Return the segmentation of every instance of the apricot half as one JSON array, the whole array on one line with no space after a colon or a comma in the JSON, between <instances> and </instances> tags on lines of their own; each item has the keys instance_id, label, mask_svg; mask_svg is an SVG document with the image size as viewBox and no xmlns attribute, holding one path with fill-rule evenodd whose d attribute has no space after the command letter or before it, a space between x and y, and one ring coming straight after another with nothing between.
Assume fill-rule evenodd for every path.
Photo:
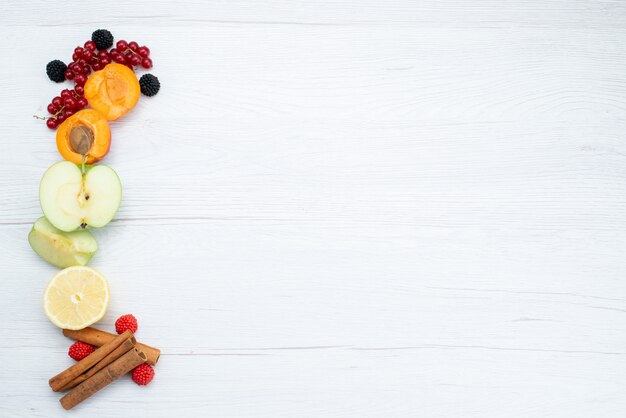
<instances>
[{"instance_id":1,"label":"apricot half","mask_svg":"<svg viewBox=\"0 0 626 418\"><path fill-rule=\"evenodd\" d=\"M57 130L56 139L58 150L65 159L76 164L81 164L83 155L86 155L85 164L92 164L102 159L109 151L111 139L111 134L108 122L102 114L95 110L91 109L84 109L77 112L62 123Z\"/></svg>"},{"instance_id":2,"label":"apricot half","mask_svg":"<svg viewBox=\"0 0 626 418\"><path fill-rule=\"evenodd\" d=\"M138 80L133 71L124 65L116 63L107 64L102 70L93 73L88 79L84 87L84 94L90 106L100 112L107 120L116 120L130 111L136 104L139 98L140 92L140 86Z\"/></svg>"}]
</instances>

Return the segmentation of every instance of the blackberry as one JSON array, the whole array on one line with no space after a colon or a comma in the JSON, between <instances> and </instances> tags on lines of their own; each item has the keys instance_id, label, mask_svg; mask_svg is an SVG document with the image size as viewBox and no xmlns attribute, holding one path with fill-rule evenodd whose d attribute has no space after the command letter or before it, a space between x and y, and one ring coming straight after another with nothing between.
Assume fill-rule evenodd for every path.
<instances>
[{"instance_id":1,"label":"blackberry","mask_svg":"<svg viewBox=\"0 0 626 418\"><path fill-rule=\"evenodd\" d=\"M67 69L67 65L59 60L53 60L47 64L46 68L46 72L51 81L57 82L63 82L65 79L65 74L64 74Z\"/></svg>"},{"instance_id":2,"label":"blackberry","mask_svg":"<svg viewBox=\"0 0 626 418\"><path fill-rule=\"evenodd\" d=\"M141 93L147 96L153 96L157 94L160 88L160 83L157 77L151 74L144 74L139 81Z\"/></svg>"},{"instance_id":3,"label":"blackberry","mask_svg":"<svg viewBox=\"0 0 626 418\"><path fill-rule=\"evenodd\" d=\"M95 43L98 50L105 50L110 48L113 44L113 36L109 30L103 29L99 29L94 31L91 38L94 43Z\"/></svg>"}]
</instances>

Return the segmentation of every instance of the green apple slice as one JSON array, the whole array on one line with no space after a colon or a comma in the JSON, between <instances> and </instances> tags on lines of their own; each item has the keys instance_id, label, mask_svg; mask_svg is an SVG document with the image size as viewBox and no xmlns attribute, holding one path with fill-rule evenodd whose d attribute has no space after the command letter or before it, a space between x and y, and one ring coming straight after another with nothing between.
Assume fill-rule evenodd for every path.
<instances>
[{"instance_id":1,"label":"green apple slice","mask_svg":"<svg viewBox=\"0 0 626 418\"><path fill-rule=\"evenodd\" d=\"M87 167L85 175L79 166L68 161L63 161L54 164L45 172L40 184L40 204L45 216L53 226L63 231L69 232L80 228L84 229L88 226L95 227L101 227L110 222L119 208L121 202L122 190L119 178L113 169L100 165Z\"/></svg>"},{"instance_id":2,"label":"green apple slice","mask_svg":"<svg viewBox=\"0 0 626 418\"><path fill-rule=\"evenodd\" d=\"M45 217L41 217L35 222L31 231L28 237L29 242L34 251L45 260L51 264L61 268L79 265L86 265L96 252L98 248L97 242L91 232L85 230L81 230L70 232L64 232L54 227Z\"/></svg>"}]
</instances>

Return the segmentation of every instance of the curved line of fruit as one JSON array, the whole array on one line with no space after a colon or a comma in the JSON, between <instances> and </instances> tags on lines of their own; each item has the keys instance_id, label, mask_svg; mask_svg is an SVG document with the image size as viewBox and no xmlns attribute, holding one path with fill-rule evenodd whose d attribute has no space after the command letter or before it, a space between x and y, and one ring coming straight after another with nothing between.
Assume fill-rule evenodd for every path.
<instances>
[{"instance_id":1,"label":"curved line of fruit","mask_svg":"<svg viewBox=\"0 0 626 418\"><path fill-rule=\"evenodd\" d=\"M41 179L39 194L40 203L44 216L36 221L27 238L34 251L46 261L62 269L51 279L44 293L44 310L48 318L58 327L68 330L80 330L100 320L105 314L109 300L108 283L101 274L86 266L99 247L89 228L103 227L113 219L121 203L122 187L117 173L108 166L94 164L103 159L110 149L111 133L109 122L125 115L137 104L140 92L147 96L154 96L160 89L159 79L150 74L145 74L138 80L135 74L135 67L151 68L150 49L135 42L118 41L114 49L112 33L100 28L94 32L90 41L74 49L71 62L68 66L59 60L50 61L46 68L47 76L56 83L71 79L75 84L74 89L65 89L46 107L51 116L44 118L48 127L56 130L56 146L64 159L48 168ZM145 385L152 377L143 365L137 374Z\"/></svg>"}]
</instances>

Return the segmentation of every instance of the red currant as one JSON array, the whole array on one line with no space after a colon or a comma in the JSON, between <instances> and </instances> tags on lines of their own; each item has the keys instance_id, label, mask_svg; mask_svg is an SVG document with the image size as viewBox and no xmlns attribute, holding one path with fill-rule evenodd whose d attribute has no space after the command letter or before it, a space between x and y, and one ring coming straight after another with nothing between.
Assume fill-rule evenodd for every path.
<instances>
[{"instance_id":1,"label":"red currant","mask_svg":"<svg viewBox=\"0 0 626 418\"><path fill-rule=\"evenodd\" d=\"M79 65L84 66L88 63L87 62L84 58L81 58L77 61Z\"/></svg>"},{"instance_id":2,"label":"red currant","mask_svg":"<svg viewBox=\"0 0 626 418\"><path fill-rule=\"evenodd\" d=\"M126 62L126 58L121 54L118 53L113 56L112 55L113 61L114 61L121 64L125 64Z\"/></svg>"},{"instance_id":3,"label":"red currant","mask_svg":"<svg viewBox=\"0 0 626 418\"><path fill-rule=\"evenodd\" d=\"M136 66L142 61L141 57L138 55L134 55L130 57L129 61L131 65Z\"/></svg>"},{"instance_id":4,"label":"red currant","mask_svg":"<svg viewBox=\"0 0 626 418\"><path fill-rule=\"evenodd\" d=\"M57 125L57 119L53 118L48 118L46 122L47 127L51 129L56 129Z\"/></svg>"},{"instance_id":5,"label":"red currant","mask_svg":"<svg viewBox=\"0 0 626 418\"><path fill-rule=\"evenodd\" d=\"M51 102L49 105L48 103L47 109L49 113L54 115L57 111L58 110Z\"/></svg>"},{"instance_id":6,"label":"red currant","mask_svg":"<svg viewBox=\"0 0 626 418\"><path fill-rule=\"evenodd\" d=\"M87 79L86 75L80 74L78 76L77 74L74 80L77 86L84 86L85 83Z\"/></svg>"},{"instance_id":7,"label":"red currant","mask_svg":"<svg viewBox=\"0 0 626 418\"><path fill-rule=\"evenodd\" d=\"M70 69L66 70L64 74L66 79L68 80L72 80L74 78L74 74Z\"/></svg>"},{"instance_id":8,"label":"red currant","mask_svg":"<svg viewBox=\"0 0 626 418\"><path fill-rule=\"evenodd\" d=\"M82 66L78 63L72 63L70 66L71 72L72 70L75 74L79 74L82 73Z\"/></svg>"},{"instance_id":9,"label":"red currant","mask_svg":"<svg viewBox=\"0 0 626 418\"><path fill-rule=\"evenodd\" d=\"M61 97L57 96L52 99L51 104L55 106L56 108L60 108L63 104L63 101Z\"/></svg>"},{"instance_id":10,"label":"red currant","mask_svg":"<svg viewBox=\"0 0 626 418\"><path fill-rule=\"evenodd\" d=\"M74 51L74 52L78 57L82 57L84 51L82 47L76 47Z\"/></svg>"},{"instance_id":11,"label":"red currant","mask_svg":"<svg viewBox=\"0 0 626 418\"><path fill-rule=\"evenodd\" d=\"M139 47L138 43L134 41L132 41L128 43L128 48L132 49L131 50L136 52Z\"/></svg>"},{"instance_id":12,"label":"red currant","mask_svg":"<svg viewBox=\"0 0 626 418\"><path fill-rule=\"evenodd\" d=\"M72 97L67 97L69 98L64 98L64 104L67 109L73 109L75 108L77 104L76 100Z\"/></svg>"},{"instance_id":13,"label":"red currant","mask_svg":"<svg viewBox=\"0 0 626 418\"><path fill-rule=\"evenodd\" d=\"M116 48L119 50L123 51L127 49L128 47L128 43L124 40L119 40L116 44Z\"/></svg>"},{"instance_id":14,"label":"red currant","mask_svg":"<svg viewBox=\"0 0 626 418\"><path fill-rule=\"evenodd\" d=\"M63 91L62 89L61 95L60 95L62 99L68 98L72 96L72 94L71 90L65 89Z\"/></svg>"},{"instance_id":15,"label":"red currant","mask_svg":"<svg viewBox=\"0 0 626 418\"><path fill-rule=\"evenodd\" d=\"M72 116L75 112L72 110L68 110L70 109L66 110L65 109L64 113L63 113L66 119Z\"/></svg>"},{"instance_id":16,"label":"red currant","mask_svg":"<svg viewBox=\"0 0 626 418\"><path fill-rule=\"evenodd\" d=\"M120 51L119 51L115 48L113 48L109 50L109 54L111 57L116 54L122 52Z\"/></svg>"},{"instance_id":17,"label":"red currant","mask_svg":"<svg viewBox=\"0 0 626 418\"><path fill-rule=\"evenodd\" d=\"M88 101L86 98L82 97L80 97L77 101L78 108L82 109L86 107L88 105Z\"/></svg>"},{"instance_id":18,"label":"red currant","mask_svg":"<svg viewBox=\"0 0 626 418\"><path fill-rule=\"evenodd\" d=\"M76 94L76 95L81 96L85 95L84 94L84 87L79 85L77 86L76 86L74 90Z\"/></svg>"},{"instance_id":19,"label":"red currant","mask_svg":"<svg viewBox=\"0 0 626 418\"><path fill-rule=\"evenodd\" d=\"M91 66L94 71L98 71L102 69L102 64L99 62L94 62Z\"/></svg>"},{"instance_id":20,"label":"red currant","mask_svg":"<svg viewBox=\"0 0 626 418\"><path fill-rule=\"evenodd\" d=\"M87 75L89 75L91 72L91 70L90 66L84 66L82 70L82 74Z\"/></svg>"},{"instance_id":21,"label":"red currant","mask_svg":"<svg viewBox=\"0 0 626 418\"><path fill-rule=\"evenodd\" d=\"M108 52L105 50L99 50L97 54L97 56L101 58L104 57L109 57L109 52Z\"/></svg>"},{"instance_id":22,"label":"red currant","mask_svg":"<svg viewBox=\"0 0 626 418\"><path fill-rule=\"evenodd\" d=\"M149 58L144 58L141 62L141 66L144 68L148 69L152 67L152 60Z\"/></svg>"},{"instance_id":23,"label":"red currant","mask_svg":"<svg viewBox=\"0 0 626 418\"><path fill-rule=\"evenodd\" d=\"M149 56L150 52L149 48L145 46L140 46L142 47L138 48L137 53L144 58Z\"/></svg>"},{"instance_id":24,"label":"red currant","mask_svg":"<svg viewBox=\"0 0 626 418\"><path fill-rule=\"evenodd\" d=\"M94 53L92 51L88 50L87 50L83 52L83 58L88 61L94 56Z\"/></svg>"},{"instance_id":25,"label":"red currant","mask_svg":"<svg viewBox=\"0 0 626 418\"><path fill-rule=\"evenodd\" d=\"M63 113L59 114L56 118L56 119L59 125L61 123L65 120L65 115Z\"/></svg>"},{"instance_id":26,"label":"red currant","mask_svg":"<svg viewBox=\"0 0 626 418\"><path fill-rule=\"evenodd\" d=\"M72 56L72 61L77 61L80 57L75 53L73 53Z\"/></svg>"},{"instance_id":27,"label":"red currant","mask_svg":"<svg viewBox=\"0 0 626 418\"><path fill-rule=\"evenodd\" d=\"M91 51L95 51L96 49L96 43L90 40L86 42L85 41L84 48L87 50Z\"/></svg>"}]
</instances>

